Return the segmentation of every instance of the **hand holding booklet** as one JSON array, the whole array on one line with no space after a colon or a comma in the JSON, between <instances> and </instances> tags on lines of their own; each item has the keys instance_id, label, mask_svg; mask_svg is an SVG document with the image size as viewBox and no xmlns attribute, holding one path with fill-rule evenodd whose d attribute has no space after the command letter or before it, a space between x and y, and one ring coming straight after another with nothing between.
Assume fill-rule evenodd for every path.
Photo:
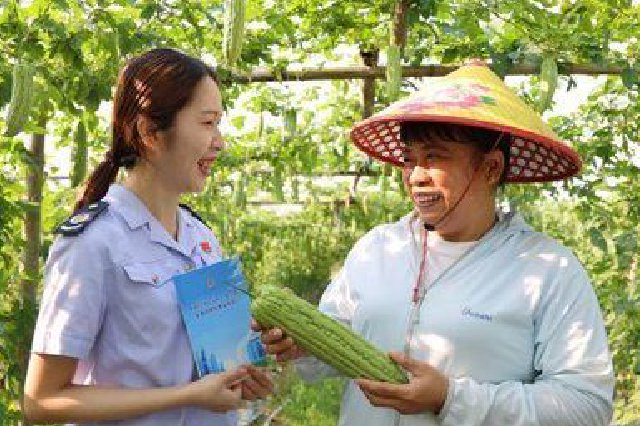
<instances>
[{"instance_id":1,"label":"hand holding booklet","mask_svg":"<svg viewBox=\"0 0 640 426\"><path fill-rule=\"evenodd\" d=\"M195 364L200 377L212 373L217 373L235 368L243 364L263 365L266 361L266 355L262 346L259 333L252 331L250 327L251 314L250 309L250 300L247 283L242 273L239 258L231 258L178 275L173 278L180 307L190 341Z\"/></svg>"}]
</instances>

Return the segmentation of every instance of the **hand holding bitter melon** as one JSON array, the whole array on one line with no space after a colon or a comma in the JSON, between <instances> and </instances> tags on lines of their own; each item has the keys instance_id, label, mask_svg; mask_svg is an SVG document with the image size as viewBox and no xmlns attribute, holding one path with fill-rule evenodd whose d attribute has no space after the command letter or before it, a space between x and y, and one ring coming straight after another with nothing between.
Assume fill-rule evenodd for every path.
<instances>
[{"instance_id":1,"label":"hand holding bitter melon","mask_svg":"<svg viewBox=\"0 0 640 426\"><path fill-rule=\"evenodd\" d=\"M294 360L309 354L296 344L292 338L279 328L271 328L267 327L263 328L254 318L252 321L252 329L255 331L261 332L261 339L267 354L273 355L278 362Z\"/></svg>"},{"instance_id":2,"label":"hand holding bitter melon","mask_svg":"<svg viewBox=\"0 0 640 426\"><path fill-rule=\"evenodd\" d=\"M268 341L277 344L276 349L282 352L295 352L294 343L305 351L332 366L347 377L368 379L382 382L401 383L408 383L407 375L390 357L379 350L369 342L337 321L323 314L310 304L297 296L289 289L272 286L265 286L260 289L251 306L254 317L262 327L279 328L291 337L293 341L276 342L277 338Z\"/></svg>"}]
</instances>

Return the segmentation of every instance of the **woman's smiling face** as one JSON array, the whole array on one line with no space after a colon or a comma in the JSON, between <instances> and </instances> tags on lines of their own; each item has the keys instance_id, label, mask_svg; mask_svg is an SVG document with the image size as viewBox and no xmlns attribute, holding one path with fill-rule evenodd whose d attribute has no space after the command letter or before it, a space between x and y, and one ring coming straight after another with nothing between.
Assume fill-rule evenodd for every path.
<instances>
[{"instance_id":1,"label":"woman's smiling face","mask_svg":"<svg viewBox=\"0 0 640 426\"><path fill-rule=\"evenodd\" d=\"M177 113L172 127L162 132L161 148L155 161L161 165L166 182L172 184L178 193L191 192L199 192L203 190L206 178L209 176L212 165L219 153L224 147L224 141L219 129L222 112L222 106L221 95L216 83L209 77L205 77L199 82L194 91L191 101Z\"/></svg>"},{"instance_id":2,"label":"woman's smiling face","mask_svg":"<svg viewBox=\"0 0 640 426\"><path fill-rule=\"evenodd\" d=\"M464 234L474 220L475 213L482 211L494 203L495 183L483 178L487 174L479 172L483 167L487 154L482 153L473 143L460 143L447 140L434 139L429 141L409 141L405 154L403 170L403 179L417 212L424 223L434 225L439 233L444 236L449 235L454 236Z\"/></svg>"}]
</instances>

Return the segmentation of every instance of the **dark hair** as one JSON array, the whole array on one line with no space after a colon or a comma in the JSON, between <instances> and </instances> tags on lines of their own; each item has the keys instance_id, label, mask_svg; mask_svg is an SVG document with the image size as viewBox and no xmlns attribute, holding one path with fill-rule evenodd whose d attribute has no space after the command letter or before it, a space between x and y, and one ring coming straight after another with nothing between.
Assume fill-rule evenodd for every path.
<instances>
[{"instance_id":1,"label":"dark hair","mask_svg":"<svg viewBox=\"0 0 640 426\"><path fill-rule=\"evenodd\" d=\"M107 192L109 185L114 181L121 166L132 168L139 157L144 154L140 136L137 129L137 121L140 116L148 118L155 130L166 130L173 126L176 114L191 100L195 87L207 75L217 82L217 78L214 69L200 60L173 49L162 48L151 50L139 56L130 59L120 72L113 102L112 127L112 144L104 159L88 178L83 194L75 206L74 212L101 199Z\"/></svg>"},{"instance_id":2,"label":"dark hair","mask_svg":"<svg viewBox=\"0 0 640 426\"><path fill-rule=\"evenodd\" d=\"M477 127L447 123L435 122L402 122L400 133L402 141L407 145L415 142L437 140L471 144L481 153L486 153L496 148L503 152L504 160L504 167L500 179L500 184L504 183L509 170L509 165L511 140L511 136L505 133L493 130Z\"/></svg>"}]
</instances>

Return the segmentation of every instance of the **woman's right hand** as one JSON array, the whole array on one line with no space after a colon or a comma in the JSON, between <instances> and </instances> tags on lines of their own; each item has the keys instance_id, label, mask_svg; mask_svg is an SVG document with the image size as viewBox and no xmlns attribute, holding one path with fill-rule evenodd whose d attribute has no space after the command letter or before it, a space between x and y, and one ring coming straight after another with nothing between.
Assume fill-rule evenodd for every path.
<instances>
[{"instance_id":1,"label":"woman's right hand","mask_svg":"<svg viewBox=\"0 0 640 426\"><path fill-rule=\"evenodd\" d=\"M34 423L92 423L105 421L122 420L170 409L185 407L197 407L216 412L225 412L239 408L243 405L242 394L245 387L255 396L262 396L271 391L271 384L269 378L253 367L244 366L232 371L208 375L196 381L182 385L142 389L77 385L72 382L77 368L78 360L70 357L32 353L24 391L25 415Z\"/></svg>"},{"instance_id":2,"label":"woman's right hand","mask_svg":"<svg viewBox=\"0 0 640 426\"><path fill-rule=\"evenodd\" d=\"M251 326L253 330L261 332L261 339L265 347L265 350L268 354L275 355L277 361L283 361L296 359L306 355L305 351L296 345L293 339L286 334L281 328L267 328L262 326L253 318Z\"/></svg>"},{"instance_id":3,"label":"woman's right hand","mask_svg":"<svg viewBox=\"0 0 640 426\"><path fill-rule=\"evenodd\" d=\"M194 382L187 385L189 395L189 399L192 404L204 409L215 412L224 412L237 409L241 407L243 403L242 396L242 381L249 378L249 373L244 366L235 370L214 374L207 375Z\"/></svg>"}]
</instances>

